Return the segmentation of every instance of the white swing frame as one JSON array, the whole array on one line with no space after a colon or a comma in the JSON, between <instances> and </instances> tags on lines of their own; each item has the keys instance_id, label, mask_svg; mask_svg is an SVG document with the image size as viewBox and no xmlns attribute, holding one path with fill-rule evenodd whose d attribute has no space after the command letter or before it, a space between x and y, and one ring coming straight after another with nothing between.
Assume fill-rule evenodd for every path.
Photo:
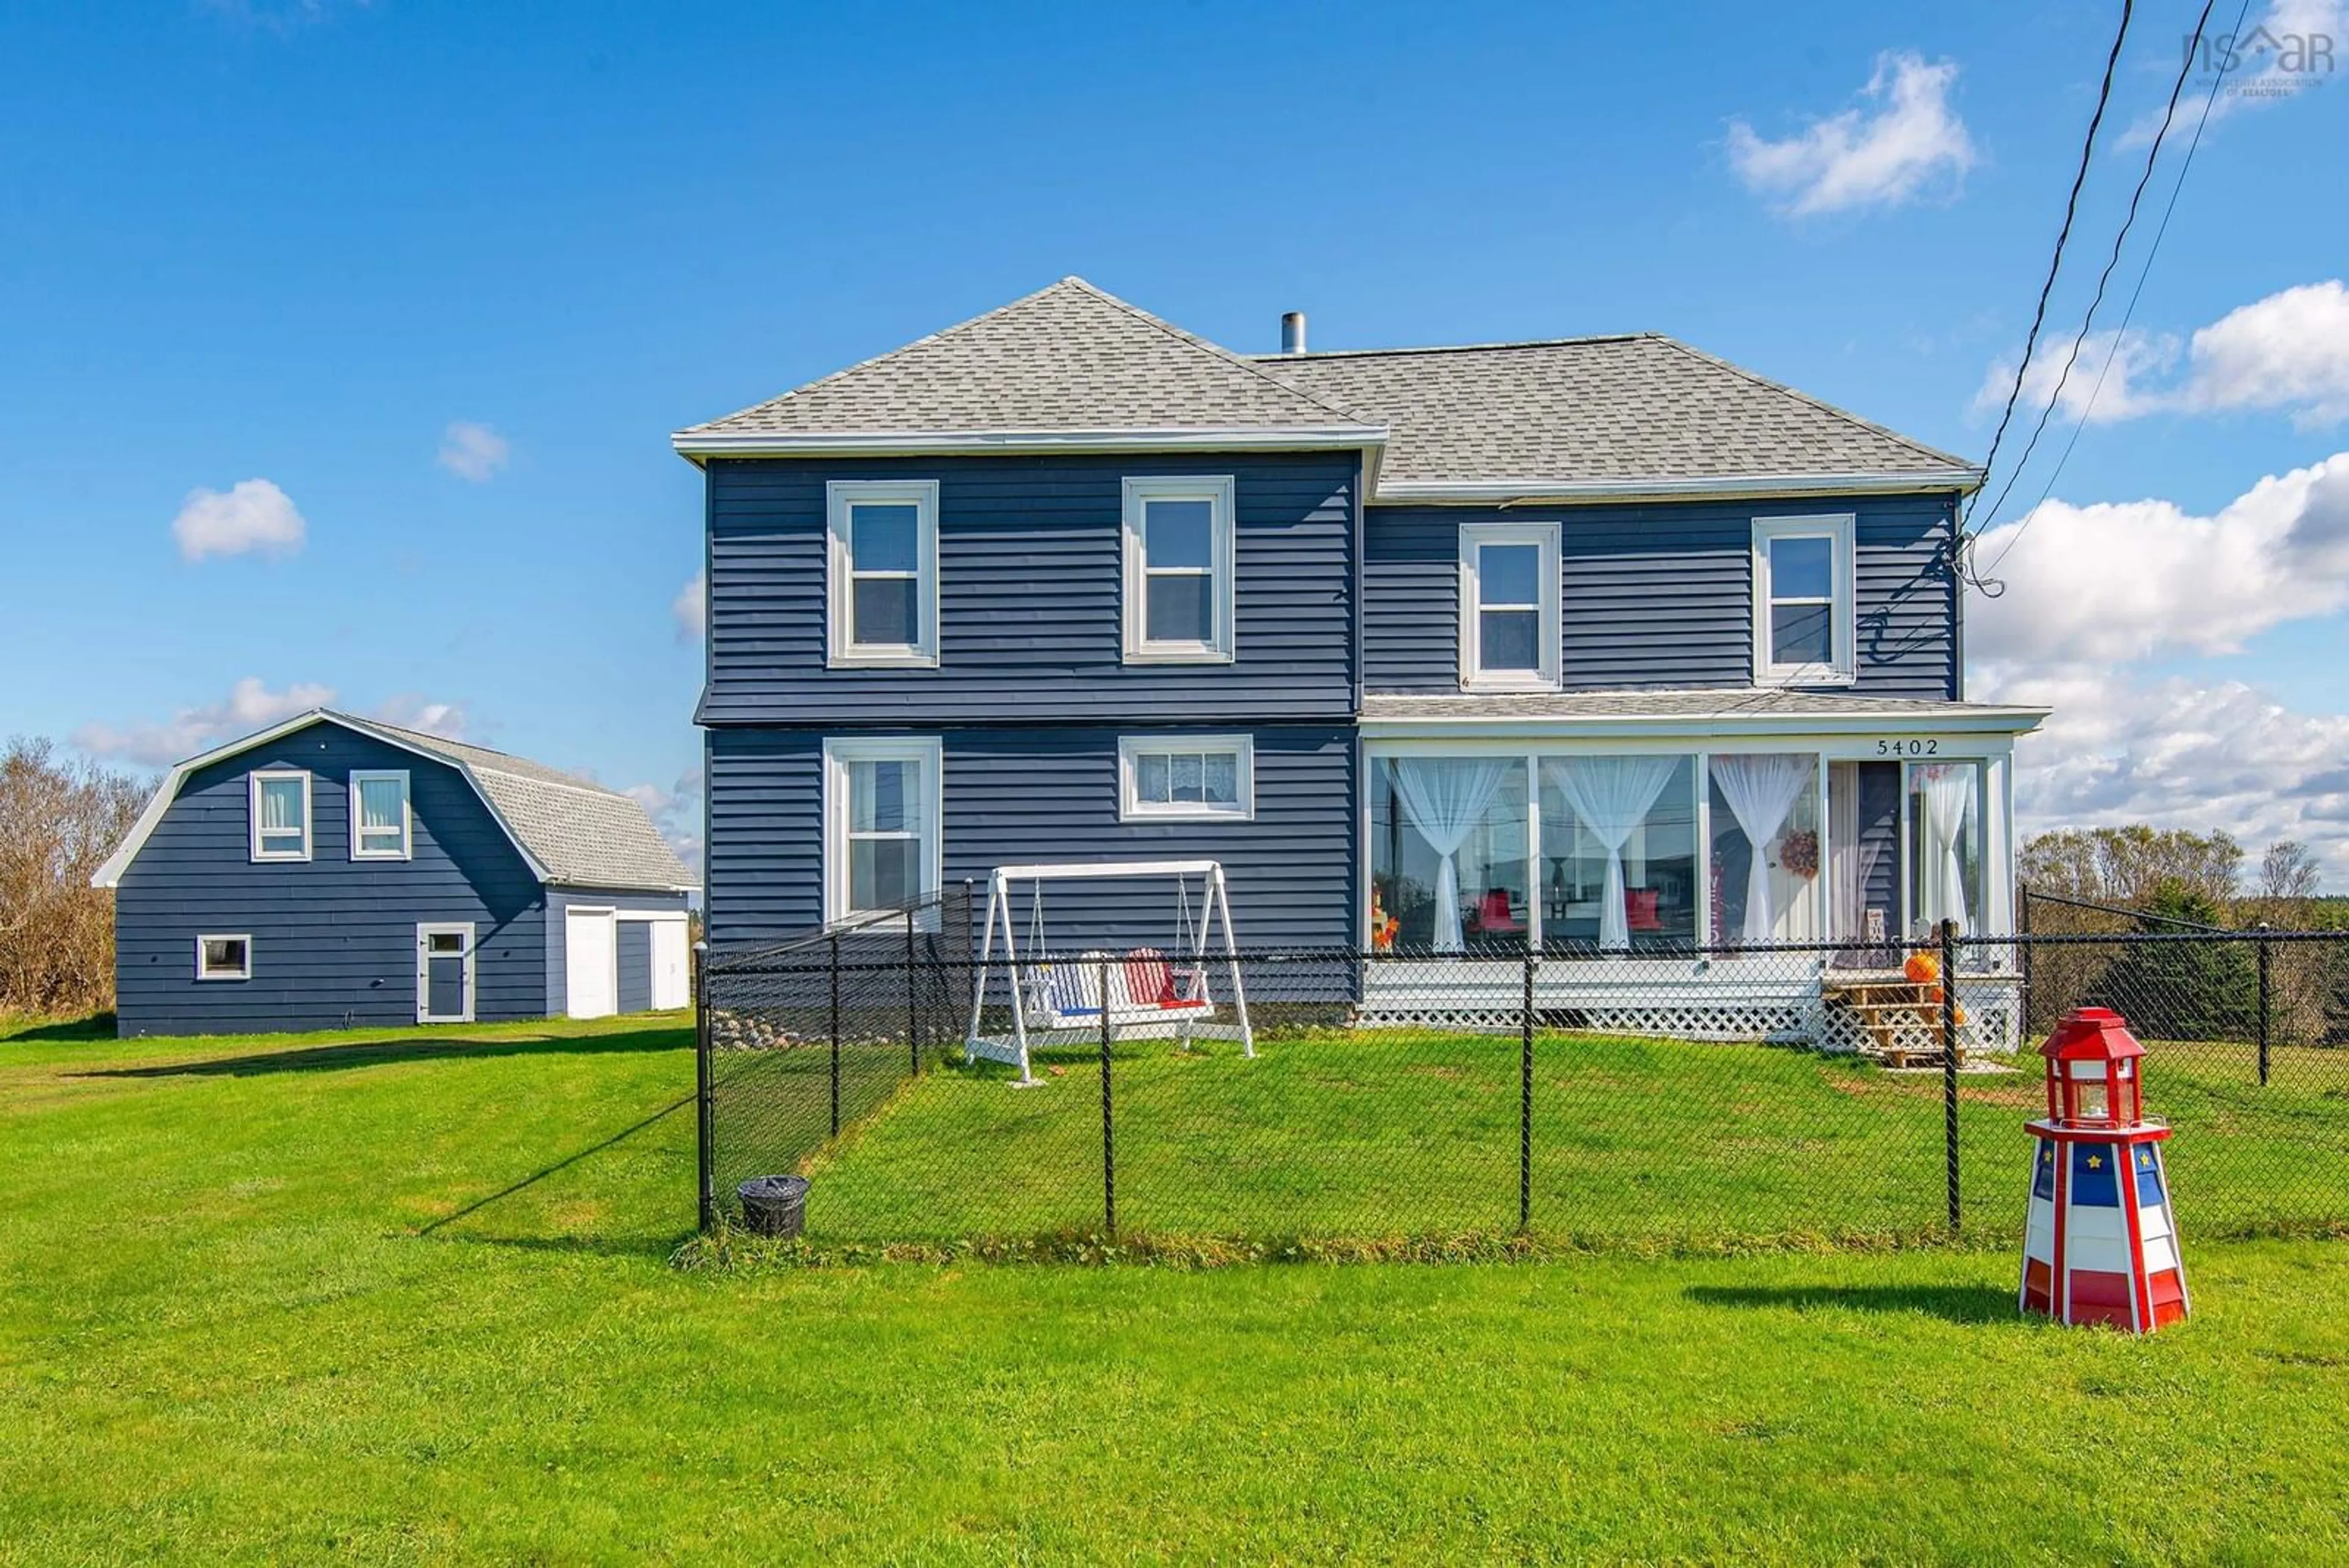
<instances>
[{"instance_id":1,"label":"white swing frame","mask_svg":"<svg viewBox=\"0 0 2349 1568\"><path fill-rule=\"evenodd\" d=\"M991 874L987 917L966 1044L966 1063L986 1058L1019 1067L1015 1086L1034 1086L1030 1054L1031 1044L1101 1039L1105 1026L1110 1039L1156 1038L1235 1040L1249 1058L1255 1054L1223 869L1215 859L1016 864L997 867ZM1034 884L1031 898L1039 897L1045 882L1174 877L1185 900L1189 876L1205 879L1204 904L1194 931L1180 933L1191 948L1166 957L1170 969L1198 973L1204 989L1211 921L1220 932L1219 956L1228 979L1233 1022L1216 1022L1216 1002L1172 1009L1117 1004L1111 994L1133 954L1090 950L1072 961L1110 971L1093 981L1101 991L1099 1010L1079 1025L1031 1020L1029 992L1036 974L1032 961L1021 959L1015 938L1010 894L1014 883ZM1009 983L1011 1032L1009 1037L980 1033L989 976L999 961Z\"/></svg>"}]
</instances>

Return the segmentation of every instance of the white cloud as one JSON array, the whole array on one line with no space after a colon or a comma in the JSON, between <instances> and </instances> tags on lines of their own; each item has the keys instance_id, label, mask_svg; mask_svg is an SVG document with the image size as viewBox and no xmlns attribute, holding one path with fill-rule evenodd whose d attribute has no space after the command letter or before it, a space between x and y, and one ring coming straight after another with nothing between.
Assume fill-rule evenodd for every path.
<instances>
[{"instance_id":1,"label":"white cloud","mask_svg":"<svg viewBox=\"0 0 2349 1568\"><path fill-rule=\"evenodd\" d=\"M2244 682L2136 679L2128 675L2073 670L1978 682L1971 695L1983 700L2048 704L2054 711L2042 731L2017 742L2015 804L2022 832L2132 823L2229 831L2256 853L2284 836L2308 841L2326 863L2326 883L2335 890L2349 883L2349 716L2296 714Z\"/></svg>"},{"instance_id":2,"label":"white cloud","mask_svg":"<svg viewBox=\"0 0 2349 1568\"><path fill-rule=\"evenodd\" d=\"M702 816L703 774L698 767L687 770L668 790L651 784L638 784L619 792L637 801L684 863L698 874L703 859Z\"/></svg>"},{"instance_id":3,"label":"white cloud","mask_svg":"<svg viewBox=\"0 0 2349 1568\"><path fill-rule=\"evenodd\" d=\"M2349 12L2341 0L2281 0L2239 35L2208 36L2176 105L2175 130L2189 134L2203 119L2208 102L2208 124L2214 125L2240 111L2285 101L2337 77L2344 49L2349 47ZM2116 144L2116 151L2143 148L2160 131L2165 109L2158 106L2138 119ZM2230 50L2235 53L2215 98L2210 97L2211 78ZM2173 76L2190 34L2178 36L2173 47L2178 50L2161 63Z\"/></svg>"},{"instance_id":4,"label":"white cloud","mask_svg":"<svg viewBox=\"0 0 2349 1568\"><path fill-rule=\"evenodd\" d=\"M258 550L272 555L292 554L303 547L307 524L285 492L268 479L254 478L237 483L225 493L200 487L190 493L171 526L182 557L194 562L209 556L233 556Z\"/></svg>"},{"instance_id":5,"label":"white cloud","mask_svg":"<svg viewBox=\"0 0 2349 1568\"><path fill-rule=\"evenodd\" d=\"M1889 51L1878 56L1873 75L1862 93L1865 102L1779 140L1764 140L1744 119L1731 121L1727 147L1733 167L1748 187L1795 216L1907 202L1932 189L1953 191L1977 158L1970 135L1948 99L1960 70L1952 61L1929 63L1914 52Z\"/></svg>"},{"instance_id":6,"label":"white cloud","mask_svg":"<svg viewBox=\"0 0 2349 1568\"><path fill-rule=\"evenodd\" d=\"M376 708L367 716L396 726L451 740L463 740L466 736L469 716L461 704L429 701L411 692L396 695Z\"/></svg>"},{"instance_id":7,"label":"white cloud","mask_svg":"<svg viewBox=\"0 0 2349 1568\"><path fill-rule=\"evenodd\" d=\"M118 727L100 723L85 725L73 734L73 744L93 756L115 758L150 766L168 765L314 709L335 706L337 691L330 685L300 681L274 691L258 676L238 680L225 699L176 711L169 720ZM462 705L403 694L391 699L365 715L393 724L452 739L462 739L468 721Z\"/></svg>"},{"instance_id":8,"label":"white cloud","mask_svg":"<svg viewBox=\"0 0 2349 1568\"><path fill-rule=\"evenodd\" d=\"M2125 334L2097 330L2081 340L2080 357L2063 384L2059 410L2067 418L2106 423L2158 412L2197 413L2255 410L2287 410L2302 429L2349 420L2349 291L2339 279L2286 288L2243 306L2193 332L2184 348L2185 373L2166 386L2147 384L2178 365L2181 345L2174 336L2132 329ZM2069 339L2044 341L2025 374L2020 408L2035 410L2055 390L2069 348ZM2011 359L1992 365L1973 402L1977 413L2003 407L2014 369ZM2112 363L2100 389L2096 379L2108 358Z\"/></svg>"},{"instance_id":9,"label":"white cloud","mask_svg":"<svg viewBox=\"0 0 2349 1568\"><path fill-rule=\"evenodd\" d=\"M698 572L682 587L671 603L671 613L677 623L680 639L700 639L707 634L707 571Z\"/></svg>"},{"instance_id":10,"label":"white cloud","mask_svg":"<svg viewBox=\"0 0 2349 1568\"><path fill-rule=\"evenodd\" d=\"M94 756L118 758L150 766L168 765L229 740L264 728L309 710L332 704L336 691L328 686L299 682L273 692L259 677L247 677L237 681L224 700L195 707L179 709L170 720L118 728L103 724L86 725L73 734L73 744Z\"/></svg>"},{"instance_id":11,"label":"white cloud","mask_svg":"<svg viewBox=\"0 0 2349 1568\"><path fill-rule=\"evenodd\" d=\"M2309 467L2264 479L2210 517L2194 516L2164 499L2082 505L2050 499L2023 518L1984 533L1977 557L2007 587L2003 597L1970 603L1967 631L1975 657L1985 663L2042 670L2060 666L2107 666L2166 653L2224 654L2239 651L2245 639L2282 622L2349 607L2349 451Z\"/></svg>"},{"instance_id":12,"label":"white cloud","mask_svg":"<svg viewBox=\"0 0 2349 1568\"><path fill-rule=\"evenodd\" d=\"M485 483L509 463L511 443L486 423L459 421L447 425L436 460L440 466L472 483Z\"/></svg>"}]
</instances>

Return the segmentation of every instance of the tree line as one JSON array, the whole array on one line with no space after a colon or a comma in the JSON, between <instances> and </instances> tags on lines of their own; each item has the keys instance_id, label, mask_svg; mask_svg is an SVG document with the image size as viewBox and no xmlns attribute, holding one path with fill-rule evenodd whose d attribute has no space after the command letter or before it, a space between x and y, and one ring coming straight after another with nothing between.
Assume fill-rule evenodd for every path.
<instances>
[{"instance_id":1,"label":"tree line","mask_svg":"<svg viewBox=\"0 0 2349 1568\"><path fill-rule=\"evenodd\" d=\"M149 794L149 782L61 754L46 740L16 738L0 753L0 1012L67 1017L112 1006L114 962L112 895L89 886L92 876L128 834Z\"/></svg>"}]
</instances>

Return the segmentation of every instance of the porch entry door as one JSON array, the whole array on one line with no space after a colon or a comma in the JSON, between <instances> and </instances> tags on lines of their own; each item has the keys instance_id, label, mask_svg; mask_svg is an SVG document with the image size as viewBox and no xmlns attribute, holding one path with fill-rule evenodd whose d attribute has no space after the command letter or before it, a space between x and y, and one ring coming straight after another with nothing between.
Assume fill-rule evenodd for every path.
<instances>
[{"instance_id":1,"label":"porch entry door","mask_svg":"<svg viewBox=\"0 0 2349 1568\"><path fill-rule=\"evenodd\" d=\"M418 1023L471 1023L475 1014L475 972L474 926L471 923L423 923L417 927L418 1002Z\"/></svg>"}]
</instances>

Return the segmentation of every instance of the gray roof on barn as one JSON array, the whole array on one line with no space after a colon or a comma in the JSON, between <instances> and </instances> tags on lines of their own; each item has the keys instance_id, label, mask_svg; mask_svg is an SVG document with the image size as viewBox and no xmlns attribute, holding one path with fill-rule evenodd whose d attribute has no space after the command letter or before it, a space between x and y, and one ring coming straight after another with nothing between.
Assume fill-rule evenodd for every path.
<instances>
[{"instance_id":1,"label":"gray roof on barn","mask_svg":"<svg viewBox=\"0 0 2349 1568\"><path fill-rule=\"evenodd\" d=\"M1433 694L1366 693L1361 711L1364 721L1438 720L1566 720L1652 719L1733 722L1748 718L1900 719L2019 718L2045 715L2046 709L1923 699L1828 693L1768 688L1721 690L1655 690L1495 694Z\"/></svg>"},{"instance_id":2,"label":"gray roof on barn","mask_svg":"<svg viewBox=\"0 0 2349 1568\"><path fill-rule=\"evenodd\" d=\"M1269 428L1343 430L1361 423L1351 415L1274 377L1247 360L1071 277L1008 305L736 413L694 427L681 435L783 435Z\"/></svg>"},{"instance_id":3,"label":"gray roof on barn","mask_svg":"<svg viewBox=\"0 0 2349 1568\"><path fill-rule=\"evenodd\" d=\"M682 448L701 441L754 451L760 436L807 445L825 438L1008 437L1218 431L1321 433L1335 440L1385 440L1380 484L1685 484L1782 476L1908 475L1946 485L1968 462L1658 334L1466 347L1241 357L1073 278L741 411L678 432Z\"/></svg>"},{"instance_id":4,"label":"gray roof on barn","mask_svg":"<svg viewBox=\"0 0 2349 1568\"><path fill-rule=\"evenodd\" d=\"M1308 354L1260 359L1285 379L1391 429L1381 482L1595 482L1727 479L1764 474L1939 473L1969 466L1965 462L1663 336L1638 335L1479 347Z\"/></svg>"},{"instance_id":5,"label":"gray roof on barn","mask_svg":"<svg viewBox=\"0 0 2349 1568\"><path fill-rule=\"evenodd\" d=\"M382 735L465 768L523 847L547 869L550 881L565 886L622 889L680 889L698 885L636 800L554 768L503 753L370 720L322 711L320 716Z\"/></svg>"}]
</instances>

